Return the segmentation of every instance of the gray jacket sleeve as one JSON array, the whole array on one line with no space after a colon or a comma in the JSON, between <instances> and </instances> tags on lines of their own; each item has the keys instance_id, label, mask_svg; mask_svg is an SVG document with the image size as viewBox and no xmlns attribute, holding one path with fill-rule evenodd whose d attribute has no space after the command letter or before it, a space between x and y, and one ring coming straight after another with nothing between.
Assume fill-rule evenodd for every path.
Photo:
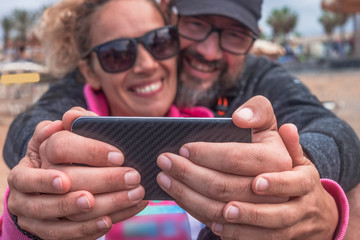
<instances>
[{"instance_id":1,"label":"gray jacket sleeve","mask_svg":"<svg viewBox=\"0 0 360 240\"><path fill-rule=\"evenodd\" d=\"M29 109L17 116L12 123L9 129L3 151L3 157L7 165L12 168L18 164L18 163L26 153L27 145L38 123L44 120L61 120L64 113L72 107L77 106L86 108L86 104L83 93L83 84L77 81L76 80L76 71L75 73L70 74L63 79L51 85L48 91L40 98L38 102Z\"/></svg>"}]
</instances>

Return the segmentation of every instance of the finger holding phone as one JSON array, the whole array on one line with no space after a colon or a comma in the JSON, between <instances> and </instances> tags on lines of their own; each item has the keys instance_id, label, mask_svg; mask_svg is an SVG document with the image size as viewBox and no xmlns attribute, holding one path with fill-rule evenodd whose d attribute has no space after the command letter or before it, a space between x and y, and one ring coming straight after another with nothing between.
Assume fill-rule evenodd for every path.
<instances>
[{"instance_id":1,"label":"finger holding phone","mask_svg":"<svg viewBox=\"0 0 360 240\"><path fill-rule=\"evenodd\" d=\"M289 171L259 174L254 180L252 186L254 193L262 195L289 196L289 201L275 204L257 204L235 201L229 202L224 209L223 215L227 222L225 223L218 223L214 222L211 227L215 234L227 239L237 239L238 234L250 234L257 239L262 239L264 235L277 239L341 239L344 232L342 225L344 216L347 212L337 213L341 208L338 204L338 198L334 199L324 187L318 172L313 163L303 155L303 151L300 144L296 126L290 124L286 124L280 127L279 132L293 160L293 168Z\"/></svg>"},{"instance_id":2,"label":"finger holding phone","mask_svg":"<svg viewBox=\"0 0 360 240\"><path fill-rule=\"evenodd\" d=\"M324 189L320 183L318 171L303 154L299 142L285 135L295 136L297 132L286 127L277 132L276 121L270 104L263 98L255 97L243 105L233 114L233 122L240 127L253 127L253 142L248 147L241 143L190 143L183 146L179 155L165 153L158 158L158 165L165 172L159 173L158 180L161 187L175 199L177 203L198 219L211 228L214 233L227 239L234 239L241 234L247 234L255 239L262 239L264 235L282 236L286 239L296 236L305 239L310 235L304 234L306 227L313 224L314 219L325 219L333 224L324 226L324 221L318 221L315 228L320 232L320 236L324 236L334 232L337 224L337 209L334 200ZM253 195L272 196L267 202L259 202L253 201ZM313 203L317 199L328 199L329 206L321 202ZM292 212L291 218L283 212L292 208L297 209ZM311 205L316 207L311 210L306 207ZM260 178L263 172L267 178ZM274 197L279 197L278 202L274 201ZM311 232L311 236L318 237L315 233ZM298 223L305 224L300 228ZM314 210L317 214L310 214ZM265 209L271 209L270 213ZM333 209L329 211L324 209Z\"/></svg>"},{"instance_id":3,"label":"finger holding phone","mask_svg":"<svg viewBox=\"0 0 360 240\"><path fill-rule=\"evenodd\" d=\"M201 142L185 144L180 150L180 155L166 153L158 157L158 165L164 172L158 176L158 182L179 204L191 213L195 213L204 222L209 223L215 220L223 221L222 212L225 203L232 200L251 202L277 202L287 200L279 198L257 199L251 188L253 178L260 173L289 170L292 166L292 161L277 131L276 119L272 112L271 104L264 97L254 97L245 104L234 114L233 121L238 127L253 128L252 143L205 143Z\"/></svg>"},{"instance_id":4,"label":"finger holding phone","mask_svg":"<svg viewBox=\"0 0 360 240\"><path fill-rule=\"evenodd\" d=\"M94 115L93 113L77 108L69 111L64 116L63 121L45 121L39 124L29 144L27 154L11 172L8 178L10 193L8 201L8 209L17 219L18 224L25 230L35 233L41 233L42 237L52 234L61 234L64 239L70 236L76 239L82 236L101 236L109 230L112 224L129 218L144 209L148 203L141 201L144 195L144 190L140 185L140 174L134 169L120 167L123 162L123 157L121 152L113 146L108 144L81 137L66 129L76 117ZM86 164L90 163L94 166L103 166L100 168L74 165L71 163ZM88 233L83 233L81 229L89 229ZM61 224L55 221L60 218L62 219ZM114 199L118 199L118 204L114 204ZM69 225L74 231L69 232ZM23 173L19 179L18 172ZM44 229L44 224L50 228Z\"/></svg>"}]
</instances>

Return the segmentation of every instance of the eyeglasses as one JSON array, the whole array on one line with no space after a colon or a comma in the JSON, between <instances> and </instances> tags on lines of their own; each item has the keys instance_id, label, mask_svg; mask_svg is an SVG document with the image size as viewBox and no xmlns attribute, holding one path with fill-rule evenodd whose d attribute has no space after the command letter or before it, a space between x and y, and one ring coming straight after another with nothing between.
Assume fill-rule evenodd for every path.
<instances>
[{"instance_id":1,"label":"eyeglasses","mask_svg":"<svg viewBox=\"0 0 360 240\"><path fill-rule=\"evenodd\" d=\"M178 23L178 27L179 35L184 38L194 41L200 42L205 40L209 37L211 33L216 32L220 35L220 47L221 49L230 53L238 55L242 55L247 54L256 38L255 36L250 34L245 31L236 30L223 28L218 28L201 19L195 17L191 17L181 16Z\"/></svg>"},{"instance_id":2,"label":"eyeglasses","mask_svg":"<svg viewBox=\"0 0 360 240\"><path fill-rule=\"evenodd\" d=\"M137 54L137 44L142 43L147 51L157 60L164 60L172 57L178 54L179 50L179 38L177 28L173 26L164 26L166 27L159 28L149 32L138 38L122 38L113 40L102 44L95 47L84 54L83 58L89 57L92 52L95 52L97 56L101 66L105 72L112 73L116 73L124 71L132 67L135 62Z\"/></svg>"}]
</instances>

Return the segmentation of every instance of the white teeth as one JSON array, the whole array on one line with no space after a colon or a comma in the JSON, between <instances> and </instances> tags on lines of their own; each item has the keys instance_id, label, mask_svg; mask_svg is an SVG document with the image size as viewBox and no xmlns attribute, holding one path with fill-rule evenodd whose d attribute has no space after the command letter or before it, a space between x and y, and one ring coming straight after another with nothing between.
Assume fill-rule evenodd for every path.
<instances>
[{"instance_id":1,"label":"white teeth","mask_svg":"<svg viewBox=\"0 0 360 240\"><path fill-rule=\"evenodd\" d=\"M205 72L211 72L215 71L215 67L211 66L207 65L209 64L204 64L192 59L191 59L188 61L191 66L192 67L197 70Z\"/></svg>"},{"instance_id":2,"label":"white teeth","mask_svg":"<svg viewBox=\"0 0 360 240\"><path fill-rule=\"evenodd\" d=\"M153 83L149 85L143 87L135 88L134 91L138 93L146 93L146 94L157 91L161 88L161 81L155 83Z\"/></svg>"}]
</instances>

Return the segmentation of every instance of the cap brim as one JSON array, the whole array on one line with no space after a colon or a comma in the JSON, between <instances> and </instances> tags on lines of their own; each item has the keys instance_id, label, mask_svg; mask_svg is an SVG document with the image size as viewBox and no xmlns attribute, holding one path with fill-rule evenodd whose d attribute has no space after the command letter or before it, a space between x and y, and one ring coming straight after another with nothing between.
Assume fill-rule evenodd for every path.
<instances>
[{"instance_id":1,"label":"cap brim","mask_svg":"<svg viewBox=\"0 0 360 240\"><path fill-rule=\"evenodd\" d=\"M190 5L185 1L177 1L176 6L178 11L180 15L186 16L197 15L218 15L231 18L239 22L243 25L250 29L254 34L259 35L259 30L257 20L254 16L249 10L242 6L231 1L223 0L193 0Z\"/></svg>"}]
</instances>

